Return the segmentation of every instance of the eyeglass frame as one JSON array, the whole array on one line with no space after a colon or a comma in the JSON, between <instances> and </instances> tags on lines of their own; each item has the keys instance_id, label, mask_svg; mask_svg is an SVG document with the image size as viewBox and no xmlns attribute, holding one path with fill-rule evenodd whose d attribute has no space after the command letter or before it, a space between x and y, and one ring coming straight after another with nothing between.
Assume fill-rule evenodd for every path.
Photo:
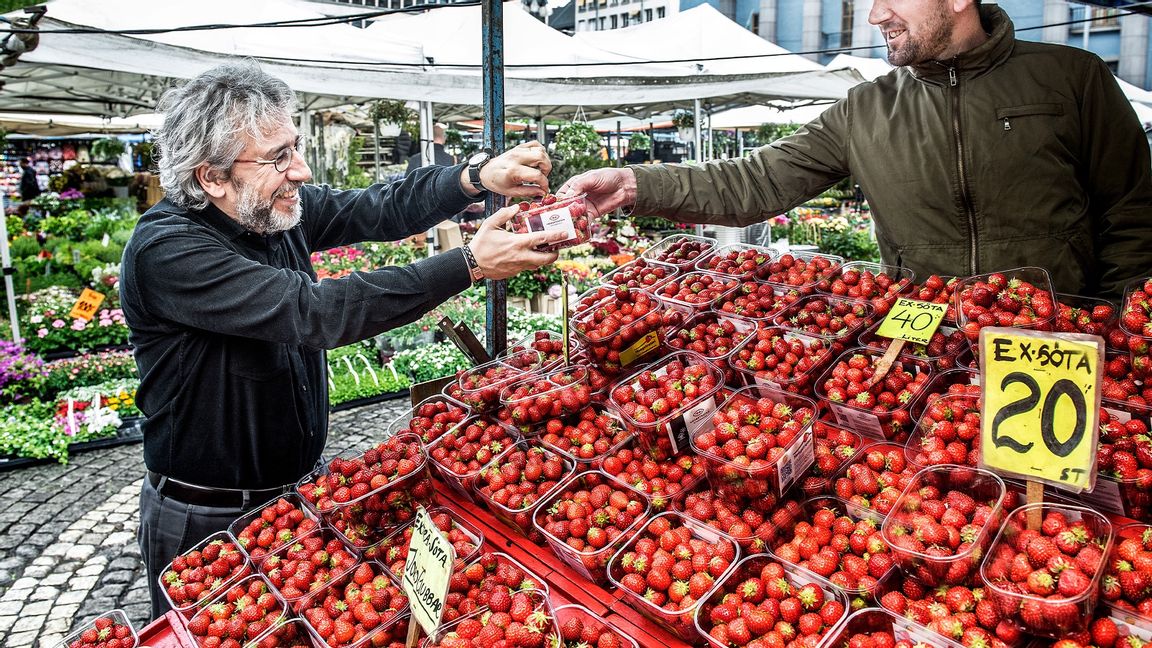
<instances>
[{"instance_id":1,"label":"eyeglass frame","mask_svg":"<svg viewBox=\"0 0 1152 648\"><path fill-rule=\"evenodd\" d=\"M232 163L250 163L262 165L271 165L277 173L286 173L291 167L293 161L296 154L301 152L301 148L304 144L303 136L298 136L293 146L285 148L275 159L269 160L261 158L249 159L236 159ZM283 169L279 168L277 162L286 155L287 152L287 163Z\"/></svg>"}]
</instances>

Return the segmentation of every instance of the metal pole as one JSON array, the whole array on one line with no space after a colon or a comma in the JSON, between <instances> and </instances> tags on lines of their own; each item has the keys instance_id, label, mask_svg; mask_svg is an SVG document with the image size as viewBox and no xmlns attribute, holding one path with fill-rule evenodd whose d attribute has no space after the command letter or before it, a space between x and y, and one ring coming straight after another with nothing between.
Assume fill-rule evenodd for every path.
<instances>
[{"instance_id":1,"label":"metal pole","mask_svg":"<svg viewBox=\"0 0 1152 648\"><path fill-rule=\"evenodd\" d=\"M381 174L380 143L380 122L378 118L373 118L373 130L374 144L373 148L374 154L374 178L375 183L379 183Z\"/></svg>"},{"instance_id":2,"label":"metal pole","mask_svg":"<svg viewBox=\"0 0 1152 648\"><path fill-rule=\"evenodd\" d=\"M419 103L420 147L422 158L422 166L430 166L435 164L433 133L432 104L426 100ZM428 256L434 256L438 251L439 247L436 238L436 230L434 226L427 231L426 240Z\"/></svg>"},{"instance_id":3,"label":"metal pole","mask_svg":"<svg viewBox=\"0 0 1152 648\"><path fill-rule=\"evenodd\" d=\"M504 94L503 7L502 0L485 0L482 6L482 41L483 53L484 145L494 153L502 152L505 146L504 135L505 115ZM507 348L507 291L505 280L488 280L486 306L486 344L489 354L493 357ZM486 199L486 215L490 215L505 205L504 197L489 193Z\"/></svg>"},{"instance_id":4,"label":"metal pole","mask_svg":"<svg viewBox=\"0 0 1152 648\"><path fill-rule=\"evenodd\" d=\"M621 121L618 119L616 132L617 134L617 160L616 167L623 167L623 152L622 154L623 147L622 138Z\"/></svg>"},{"instance_id":5,"label":"metal pole","mask_svg":"<svg viewBox=\"0 0 1152 648\"><path fill-rule=\"evenodd\" d=\"M650 140L649 151L649 162L654 162L656 158L655 157L655 140L654 125L652 121L650 121L649 124L648 132Z\"/></svg>"},{"instance_id":6,"label":"metal pole","mask_svg":"<svg viewBox=\"0 0 1152 648\"><path fill-rule=\"evenodd\" d=\"M699 98L694 99L694 144L693 157L696 162L702 162L703 158L701 149L702 143L702 134L703 126L701 116L701 103ZM702 223L695 226L695 234L698 236L703 236L704 230Z\"/></svg>"},{"instance_id":7,"label":"metal pole","mask_svg":"<svg viewBox=\"0 0 1152 648\"><path fill-rule=\"evenodd\" d=\"M4 196L0 191L0 269L3 273L5 287L7 298L9 318L13 341L18 343L21 339L17 314L13 279L14 269L11 264L10 252L8 242L8 234L4 212Z\"/></svg>"},{"instance_id":8,"label":"metal pole","mask_svg":"<svg viewBox=\"0 0 1152 648\"><path fill-rule=\"evenodd\" d=\"M548 144L548 138L546 122L543 117L538 117L536 121L536 138L539 143L547 149Z\"/></svg>"}]
</instances>

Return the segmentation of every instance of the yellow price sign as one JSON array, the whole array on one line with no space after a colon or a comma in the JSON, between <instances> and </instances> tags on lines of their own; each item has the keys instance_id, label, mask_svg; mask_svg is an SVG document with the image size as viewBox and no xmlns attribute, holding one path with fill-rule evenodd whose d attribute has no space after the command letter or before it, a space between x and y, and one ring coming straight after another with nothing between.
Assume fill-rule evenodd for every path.
<instances>
[{"instance_id":1,"label":"yellow price sign","mask_svg":"<svg viewBox=\"0 0 1152 648\"><path fill-rule=\"evenodd\" d=\"M999 473L1043 482L1074 492L1090 491L1094 488L1104 343L1101 337L1081 334L1036 332L1013 328L987 327L980 331L981 382L983 395L981 417L980 466Z\"/></svg>"},{"instance_id":2,"label":"yellow price sign","mask_svg":"<svg viewBox=\"0 0 1152 648\"><path fill-rule=\"evenodd\" d=\"M876 334L883 337L905 340L916 344L927 345L943 319L947 308L944 304L899 298L893 306L877 330Z\"/></svg>"},{"instance_id":3,"label":"yellow price sign","mask_svg":"<svg viewBox=\"0 0 1152 648\"><path fill-rule=\"evenodd\" d=\"M102 293L86 288L85 288L70 313L70 317L87 321L92 320L105 297Z\"/></svg>"}]
</instances>

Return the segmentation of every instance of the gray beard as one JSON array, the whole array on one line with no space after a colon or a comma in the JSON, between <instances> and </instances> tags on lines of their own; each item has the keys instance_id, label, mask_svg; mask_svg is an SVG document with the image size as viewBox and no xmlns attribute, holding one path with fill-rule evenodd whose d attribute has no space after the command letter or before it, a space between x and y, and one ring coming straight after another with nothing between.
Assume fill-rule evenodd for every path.
<instances>
[{"instance_id":1,"label":"gray beard","mask_svg":"<svg viewBox=\"0 0 1152 648\"><path fill-rule=\"evenodd\" d=\"M251 185L233 182L239 191L236 209L238 222L248 230L265 235L290 230L301 221L301 203L298 199L294 207L289 213L275 209L274 202L278 196L298 190L301 183L290 183L279 189L268 200L262 200Z\"/></svg>"}]
</instances>

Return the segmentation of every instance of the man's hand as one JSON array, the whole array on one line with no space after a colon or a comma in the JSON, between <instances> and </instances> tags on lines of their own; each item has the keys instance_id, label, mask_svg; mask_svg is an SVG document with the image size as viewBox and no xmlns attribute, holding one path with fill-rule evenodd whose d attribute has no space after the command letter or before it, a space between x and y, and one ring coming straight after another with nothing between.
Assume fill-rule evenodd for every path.
<instances>
[{"instance_id":1,"label":"man's hand","mask_svg":"<svg viewBox=\"0 0 1152 648\"><path fill-rule=\"evenodd\" d=\"M605 168L592 170L569 179L556 194L560 198L585 193L590 210L597 217L623 206L630 206L635 203L637 192L637 183L635 174L630 168Z\"/></svg>"},{"instance_id":2,"label":"man's hand","mask_svg":"<svg viewBox=\"0 0 1152 648\"><path fill-rule=\"evenodd\" d=\"M481 184L491 192L512 197L535 197L545 195L549 188L547 175L551 172L552 164L546 150L539 142L531 141L517 146L493 158L480 169ZM474 195L474 189L468 179L467 168L461 176L461 184L469 195Z\"/></svg>"},{"instance_id":3,"label":"man's hand","mask_svg":"<svg viewBox=\"0 0 1152 648\"><path fill-rule=\"evenodd\" d=\"M563 231L517 234L504 230L503 226L520 210L517 206L500 209L483 222L469 245L475 258L486 278L499 280L513 276L524 270L534 269L553 263L558 257L558 252L539 252L533 248L565 240L569 235Z\"/></svg>"}]
</instances>

